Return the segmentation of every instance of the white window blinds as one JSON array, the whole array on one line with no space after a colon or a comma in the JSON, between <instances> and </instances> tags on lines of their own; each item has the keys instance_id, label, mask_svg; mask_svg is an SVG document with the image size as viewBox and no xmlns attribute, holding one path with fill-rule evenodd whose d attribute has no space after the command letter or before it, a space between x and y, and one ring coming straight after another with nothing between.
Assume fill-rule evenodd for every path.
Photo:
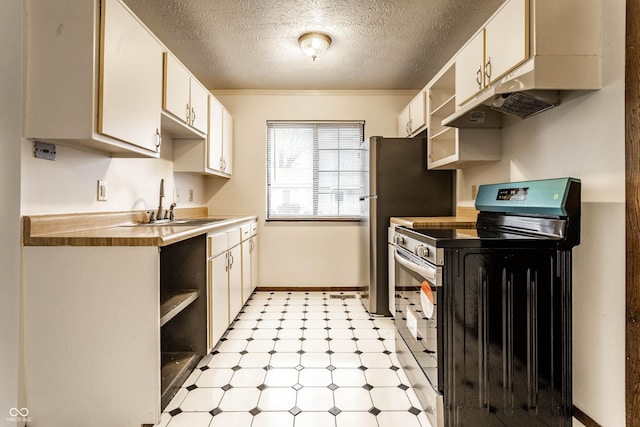
<instances>
[{"instance_id":1,"label":"white window blinds","mask_svg":"<svg viewBox=\"0 0 640 427\"><path fill-rule=\"evenodd\" d=\"M361 204L359 198L365 193L367 162L366 150L362 148L364 133L364 122L297 122L267 121L267 219L357 219L363 215Z\"/></svg>"}]
</instances>

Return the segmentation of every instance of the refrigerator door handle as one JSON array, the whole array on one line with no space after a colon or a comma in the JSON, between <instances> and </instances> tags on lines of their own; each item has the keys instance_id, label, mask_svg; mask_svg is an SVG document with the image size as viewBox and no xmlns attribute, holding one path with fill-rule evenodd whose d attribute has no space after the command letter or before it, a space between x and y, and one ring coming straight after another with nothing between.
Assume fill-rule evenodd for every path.
<instances>
[{"instance_id":1,"label":"refrigerator door handle","mask_svg":"<svg viewBox=\"0 0 640 427\"><path fill-rule=\"evenodd\" d=\"M359 200L362 201L364 201L370 199L376 199L379 197L376 195L368 195L366 196L360 196Z\"/></svg>"}]
</instances>

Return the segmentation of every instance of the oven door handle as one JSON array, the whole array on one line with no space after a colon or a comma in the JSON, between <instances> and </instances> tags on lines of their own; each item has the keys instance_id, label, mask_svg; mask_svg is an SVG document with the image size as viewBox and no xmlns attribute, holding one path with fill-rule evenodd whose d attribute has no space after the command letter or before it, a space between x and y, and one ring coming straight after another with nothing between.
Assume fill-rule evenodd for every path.
<instances>
[{"instance_id":1,"label":"oven door handle","mask_svg":"<svg viewBox=\"0 0 640 427\"><path fill-rule=\"evenodd\" d=\"M437 271L435 267L428 267L417 264L409 260L402 256L397 248L396 248L394 256L395 260L400 264L406 268L418 274L428 280L433 284L438 285L437 280Z\"/></svg>"}]
</instances>

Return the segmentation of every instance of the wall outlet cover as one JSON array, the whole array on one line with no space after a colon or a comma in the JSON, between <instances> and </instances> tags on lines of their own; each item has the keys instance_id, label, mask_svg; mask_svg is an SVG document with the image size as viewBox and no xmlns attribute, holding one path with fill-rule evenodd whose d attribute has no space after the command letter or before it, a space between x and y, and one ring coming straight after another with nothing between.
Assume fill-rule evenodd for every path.
<instances>
[{"instance_id":1,"label":"wall outlet cover","mask_svg":"<svg viewBox=\"0 0 640 427\"><path fill-rule=\"evenodd\" d=\"M97 191L97 200L100 201L107 201L107 183L106 181L98 180Z\"/></svg>"}]
</instances>

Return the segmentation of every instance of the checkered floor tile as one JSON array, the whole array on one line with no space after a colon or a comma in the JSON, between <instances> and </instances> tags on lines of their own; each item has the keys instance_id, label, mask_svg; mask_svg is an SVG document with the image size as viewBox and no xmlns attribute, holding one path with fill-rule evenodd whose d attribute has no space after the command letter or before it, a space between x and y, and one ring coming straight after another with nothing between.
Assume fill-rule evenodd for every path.
<instances>
[{"instance_id":1,"label":"checkered floor tile","mask_svg":"<svg viewBox=\"0 0 640 427\"><path fill-rule=\"evenodd\" d=\"M387 318L371 317L365 310L356 292L256 292L249 300L214 350L202 360L166 408L157 427L211 427L222 426L245 427L396 427L431 427L409 382L401 368L395 353L393 320Z\"/></svg>"}]
</instances>

